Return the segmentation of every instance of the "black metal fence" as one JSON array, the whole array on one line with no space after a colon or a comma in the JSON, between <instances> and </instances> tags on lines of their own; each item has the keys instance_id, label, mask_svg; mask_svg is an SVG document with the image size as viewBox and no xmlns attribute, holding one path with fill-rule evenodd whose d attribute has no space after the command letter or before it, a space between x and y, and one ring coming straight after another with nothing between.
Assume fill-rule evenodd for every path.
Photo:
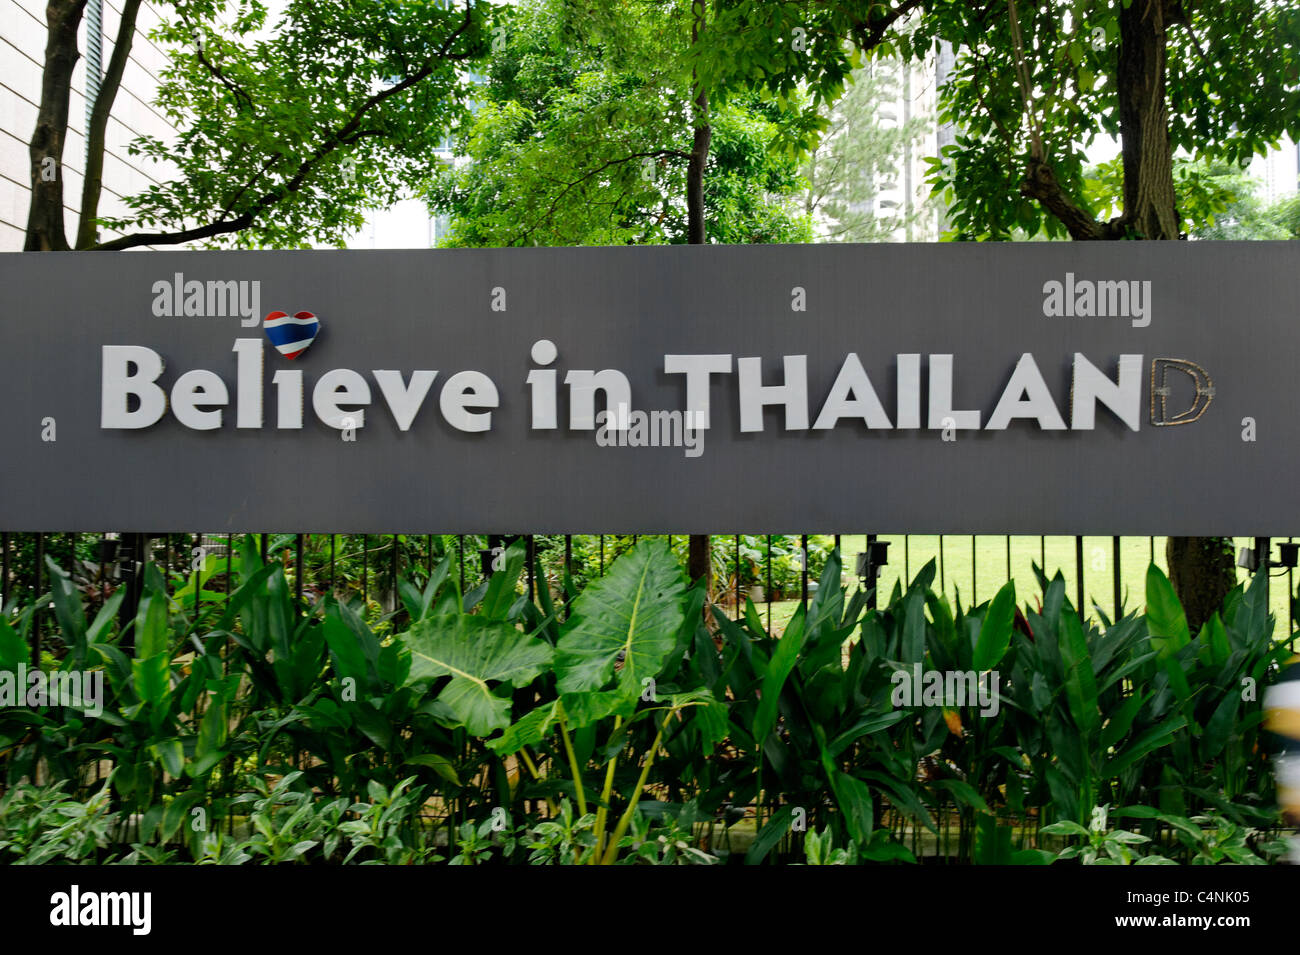
<instances>
[{"instance_id":1,"label":"black metal fence","mask_svg":"<svg viewBox=\"0 0 1300 955\"><path fill-rule=\"evenodd\" d=\"M713 535L714 602L738 616L752 599L769 628L779 632L797 604L809 600L831 547L842 550L844 583L866 585L872 576L881 599L911 579L928 560L936 561L936 587L954 601L969 605L989 599L1007 580L1016 580L1018 600L1032 599L1038 589L1032 567L1064 575L1071 598L1085 617L1099 613L1111 619L1143 606L1147 564L1164 565L1164 539L1151 537L1076 537L867 535ZM90 605L100 603L118 586L128 587L127 613L141 585L140 567L152 560L196 608L229 597L238 536L196 533L136 534L0 533L0 599L6 607L34 602L49 586L45 557L68 571ZM398 609L395 582L399 576L418 580L430 574L437 562L452 557L462 590L477 584L491 571L493 559L515 538L493 535L339 535L263 534L256 536L263 558L281 560L298 596L310 603L325 592L346 596L379 614ZM542 584L562 601L565 576L577 583L602 574L621 552L638 543L638 535L521 535L528 552L526 584L531 597ZM1271 586L1271 607L1288 633L1295 609L1294 569L1268 559L1268 539L1239 538L1235 546L1263 556L1268 573L1286 586ZM687 535L664 535L685 560ZM37 635L49 624L44 607L33 624Z\"/></svg>"}]
</instances>

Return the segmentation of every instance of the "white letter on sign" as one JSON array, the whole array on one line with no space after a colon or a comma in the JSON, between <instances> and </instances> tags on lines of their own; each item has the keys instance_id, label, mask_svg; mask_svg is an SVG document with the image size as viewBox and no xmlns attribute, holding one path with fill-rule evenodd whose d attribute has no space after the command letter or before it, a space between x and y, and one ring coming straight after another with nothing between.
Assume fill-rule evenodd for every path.
<instances>
[{"instance_id":1,"label":"white letter on sign","mask_svg":"<svg viewBox=\"0 0 1300 955\"><path fill-rule=\"evenodd\" d=\"M363 406L371 402L370 387L360 374L350 369L335 369L325 373L318 381L313 391L313 407L319 419L324 423L337 429L358 428L364 426L364 414L363 410L344 411L340 405Z\"/></svg>"},{"instance_id":2,"label":"white letter on sign","mask_svg":"<svg viewBox=\"0 0 1300 955\"><path fill-rule=\"evenodd\" d=\"M711 428L710 411L710 376L716 374L730 374L732 367L732 355L664 355L664 371L668 374L684 374L686 378L686 413L691 415L697 429L702 430Z\"/></svg>"},{"instance_id":3,"label":"white letter on sign","mask_svg":"<svg viewBox=\"0 0 1300 955\"><path fill-rule=\"evenodd\" d=\"M802 355L784 355L784 382L779 385L762 385L762 359L758 357L738 358L740 410L740 431L745 432L761 432L763 428L763 408L769 405L784 406L785 430L806 430L808 425L806 357Z\"/></svg>"},{"instance_id":4,"label":"white letter on sign","mask_svg":"<svg viewBox=\"0 0 1300 955\"><path fill-rule=\"evenodd\" d=\"M463 371L450 376L440 393L440 408L447 422L461 431L472 432L482 432L491 428L491 412L472 413L467 408L496 408L499 403L497 390L493 382L484 374L474 371Z\"/></svg>"},{"instance_id":5,"label":"white letter on sign","mask_svg":"<svg viewBox=\"0 0 1300 955\"><path fill-rule=\"evenodd\" d=\"M148 427L158 422L166 411L166 395L155 382L163 371L163 361L159 354L144 346L102 346L101 410L101 429L138 429ZM128 398L131 394L138 396L141 405L134 411L128 410Z\"/></svg>"},{"instance_id":6,"label":"white letter on sign","mask_svg":"<svg viewBox=\"0 0 1300 955\"><path fill-rule=\"evenodd\" d=\"M187 372L179 377L173 386L171 394L171 404L174 415L184 426L197 430L213 430L221 428L222 414L221 410L203 411L198 409L205 407L220 407L228 403L228 393L225 383L214 372L199 369Z\"/></svg>"}]
</instances>

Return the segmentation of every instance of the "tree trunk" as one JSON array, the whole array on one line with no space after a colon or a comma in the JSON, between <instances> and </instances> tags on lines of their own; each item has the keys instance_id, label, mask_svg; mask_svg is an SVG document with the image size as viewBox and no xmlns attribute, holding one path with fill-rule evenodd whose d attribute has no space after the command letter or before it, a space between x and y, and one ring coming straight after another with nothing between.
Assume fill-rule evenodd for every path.
<instances>
[{"instance_id":1,"label":"tree trunk","mask_svg":"<svg viewBox=\"0 0 1300 955\"><path fill-rule=\"evenodd\" d=\"M1167 554L1171 582L1182 603L1191 634L1195 636L1204 622L1221 607L1228 591L1235 585L1236 572L1232 541L1222 538L1168 537ZM1260 568L1259 573L1267 573L1267 568Z\"/></svg>"},{"instance_id":2,"label":"tree trunk","mask_svg":"<svg viewBox=\"0 0 1300 955\"><path fill-rule=\"evenodd\" d=\"M1166 0L1136 0L1120 10L1120 45L1117 69L1124 177L1124 229L1132 238L1167 240L1180 238L1165 86L1168 12ZM1231 541L1222 538L1170 537L1166 548L1171 582L1182 603L1193 635L1223 601L1237 581Z\"/></svg>"},{"instance_id":3,"label":"tree trunk","mask_svg":"<svg viewBox=\"0 0 1300 955\"><path fill-rule=\"evenodd\" d=\"M138 11L142 0L124 0L118 31L110 61L93 104L87 137L87 163L79 212L78 228L75 244L76 249L90 249L98 242L97 219L102 189L102 177L107 126L133 42Z\"/></svg>"},{"instance_id":4,"label":"tree trunk","mask_svg":"<svg viewBox=\"0 0 1300 955\"><path fill-rule=\"evenodd\" d=\"M1173 180L1173 165L1165 87L1167 28L1165 0L1135 0L1120 10L1120 42L1117 73L1124 179L1124 218L1138 239L1179 239L1177 200Z\"/></svg>"},{"instance_id":5,"label":"tree trunk","mask_svg":"<svg viewBox=\"0 0 1300 955\"><path fill-rule=\"evenodd\" d=\"M706 228L704 198L704 178L711 140L711 127L708 121L708 100L706 90L700 84L696 90L694 118L693 142L687 172L688 244L706 244ZM707 594L711 590L712 582L711 540L709 535L694 534L689 536L688 555L688 576L692 582L703 579ZM705 23L707 0L693 0L692 7L693 16L691 38L692 45L696 43ZM706 606L706 621L709 614Z\"/></svg>"},{"instance_id":6,"label":"tree trunk","mask_svg":"<svg viewBox=\"0 0 1300 955\"><path fill-rule=\"evenodd\" d=\"M78 30L87 0L49 0L46 11L47 40L37 121L29 146L32 191L24 251L63 251L68 249L64 219L63 184L63 156L68 118L71 78L79 53L77 44Z\"/></svg>"},{"instance_id":7,"label":"tree trunk","mask_svg":"<svg viewBox=\"0 0 1300 955\"><path fill-rule=\"evenodd\" d=\"M706 244L706 227L704 209L704 174L709 152L711 136L711 128L706 122L695 127L692 147L687 172L688 244ZM707 96L702 90L696 101L698 107L703 110L707 110Z\"/></svg>"}]
</instances>

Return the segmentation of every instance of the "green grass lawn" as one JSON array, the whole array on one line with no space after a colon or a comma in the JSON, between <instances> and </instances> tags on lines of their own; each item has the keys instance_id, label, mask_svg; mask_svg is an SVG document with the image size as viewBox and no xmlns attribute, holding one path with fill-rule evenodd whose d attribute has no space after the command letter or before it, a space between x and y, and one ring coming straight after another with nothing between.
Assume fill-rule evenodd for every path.
<instances>
[{"instance_id":1,"label":"green grass lawn","mask_svg":"<svg viewBox=\"0 0 1300 955\"><path fill-rule=\"evenodd\" d=\"M1066 580L1069 600L1077 604L1077 568L1074 537L1030 537L882 535L878 539L889 542L889 563L878 578L882 604L898 581L908 582L929 559L935 559L938 569L934 584L955 601L959 593L963 605L989 600L1009 578L1016 582L1017 604L1036 603L1041 593L1032 569L1035 563L1045 566L1050 578L1058 569ZM1152 559L1166 574L1165 538L1120 538L1121 603L1125 612L1145 607L1145 572ZM1095 617L1094 602L1112 620L1115 614L1112 537L1085 537L1083 542L1084 602L1088 615ZM1294 572L1275 572L1270 581L1270 601L1279 634L1291 632L1289 597L1295 590ZM859 585L854 573L857 553L865 549L865 535L843 535L840 540L845 568L842 581L851 591ZM765 622L770 611L772 627L781 632L800 601L787 600L757 605ZM1253 538L1236 538L1235 549L1253 546ZM1246 570L1238 568L1239 581L1248 579Z\"/></svg>"}]
</instances>

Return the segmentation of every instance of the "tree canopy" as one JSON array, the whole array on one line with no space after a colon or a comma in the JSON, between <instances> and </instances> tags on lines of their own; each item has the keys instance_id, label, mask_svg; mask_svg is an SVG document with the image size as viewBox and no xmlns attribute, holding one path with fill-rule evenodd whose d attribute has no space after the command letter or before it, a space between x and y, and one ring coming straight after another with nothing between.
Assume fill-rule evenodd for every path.
<instances>
[{"instance_id":1,"label":"tree canopy","mask_svg":"<svg viewBox=\"0 0 1300 955\"><path fill-rule=\"evenodd\" d=\"M531 0L512 9L478 95L475 116L458 137L458 151L466 161L437 175L429 191L430 204L452 216L449 244L466 246L682 243L687 239L686 179L693 137L691 76L682 63L688 28L683 4L647 4L614 23L560 0ZM751 94L711 112L712 144L704 181L708 240L727 243L792 242L811 239L807 220L796 202L802 183L797 155L770 149L789 113Z\"/></svg>"}]
</instances>

